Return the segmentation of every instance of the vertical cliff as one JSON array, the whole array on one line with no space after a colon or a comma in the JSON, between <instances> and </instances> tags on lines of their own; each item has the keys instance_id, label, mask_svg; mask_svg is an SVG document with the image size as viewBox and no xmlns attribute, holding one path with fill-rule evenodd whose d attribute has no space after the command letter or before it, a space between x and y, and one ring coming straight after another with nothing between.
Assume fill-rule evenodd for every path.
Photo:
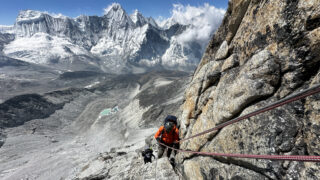
<instances>
[{"instance_id":1,"label":"vertical cliff","mask_svg":"<svg viewBox=\"0 0 320 180\"><path fill-rule=\"evenodd\" d=\"M185 94L185 101L182 107L181 122L181 138L189 137L240 115L250 112L320 82L319 64L320 58L320 0L230 0L228 9L221 26L211 40L203 57ZM320 95L315 95L302 100L297 101L224 128L221 130L186 141L181 144L182 149L207 152L288 155L320 155L320 119L319 114L320 108L319 101ZM317 179L320 175L320 163L313 163L227 158L200 156L180 153L177 158L180 164L180 168L186 179Z\"/></svg>"}]
</instances>

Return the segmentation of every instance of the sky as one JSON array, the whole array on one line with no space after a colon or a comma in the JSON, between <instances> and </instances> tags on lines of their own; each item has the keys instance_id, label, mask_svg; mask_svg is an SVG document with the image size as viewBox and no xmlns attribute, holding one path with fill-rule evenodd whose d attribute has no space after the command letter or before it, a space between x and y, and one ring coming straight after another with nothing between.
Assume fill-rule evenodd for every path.
<instances>
[{"instance_id":1,"label":"sky","mask_svg":"<svg viewBox=\"0 0 320 180\"><path fill-rule=\"evenodd\" d=\"M20 10L25 10L29 9L32 10L45 11L51 13L58 14L62 14L69 17L76 17L80 15L93 15L102 16L106 7L115 2L120 4L126 11L129 14L133 13L136 9L140 11L145 17L152 17L158 20L160 16L165 19L171 17L177 9L182 8L189 7L188 5L196 7L203 7L205 10L205 3L212 7L220 9L227 9L228 0L0 0L2 2L0 8L0 25L13 25L18 14ZM173 6L178 4L183 6Z\"/></svg>"}]
</instances>

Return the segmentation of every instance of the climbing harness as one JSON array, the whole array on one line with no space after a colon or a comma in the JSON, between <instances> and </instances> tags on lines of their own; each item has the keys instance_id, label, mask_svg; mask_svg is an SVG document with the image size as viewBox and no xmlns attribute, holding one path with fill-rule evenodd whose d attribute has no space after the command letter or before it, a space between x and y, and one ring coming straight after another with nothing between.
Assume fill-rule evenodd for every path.
<instances>
[{"instance_id":1,"label":"climbing harness","mask_svg":"<svg viewBox=\"0 0 320 180\"><path fill-rule=\"evenodd\" d=\"M288 96L288 97L281 100L275 102L269 105L264 107L242 116L238 117L226 122L219 125L213 128L204 131L184 139L180 140L179 142L185 141L211 132L222 128L240 121L257 115L284 105L301 99L312 95L320 92L320 84L307 89L292 95ZM320 162L320 156L316 156L294 155L264 155L242 154L233 154L223 153L203 152L195 151L179 149L174 148L166 145L166 144L160 142L158 143L162 145L173 150L180 152L196 154L200 155L213 156L233 157L236 158L251 158L258 159L281 160L298 161L313 162Z\"/></svg>"}]
</instances>

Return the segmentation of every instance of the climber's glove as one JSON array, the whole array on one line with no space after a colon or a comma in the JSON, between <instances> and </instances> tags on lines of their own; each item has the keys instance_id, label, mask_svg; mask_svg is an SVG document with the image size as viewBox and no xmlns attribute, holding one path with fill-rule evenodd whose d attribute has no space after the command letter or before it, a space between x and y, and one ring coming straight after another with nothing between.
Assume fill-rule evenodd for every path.
<instances>
[{"instance_id":1,"label":"climber's glove","mask_svg":"<svg viewBox=\"0 0 320 180\"><path fill-rule=\"evenodd\" d=\"M161 139L162 138L158 137L156 139L159 144L161 140Z\"/></svg>"}]
</instances>

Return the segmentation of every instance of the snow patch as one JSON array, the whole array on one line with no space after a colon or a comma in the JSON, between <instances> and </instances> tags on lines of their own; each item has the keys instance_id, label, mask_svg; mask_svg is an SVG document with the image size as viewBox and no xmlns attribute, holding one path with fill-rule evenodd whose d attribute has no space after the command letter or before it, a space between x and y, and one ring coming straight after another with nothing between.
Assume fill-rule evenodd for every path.
<instances>
[{"instance_id":1,"label":"snow patch","mask_svg":"<svg viewBox=\"0 0 320 180\"><path fill-rule=\"evenodd\" d=\"M5 33L14 34L15 33L14 26L12 25L0 25L0 33Z\"/></svg>"},{"instance_id":2,"label":"snow patch","mask_svg":"<svg viewBox=\"0 0 320 180\"><path fill-rule=\"evenodd\" d=\"M155 66L160 64L161 60L160 61L160 57L154 57L150 59L140 59L139 64L144 65L148 67L155 67Z\"/></svg>"},{"instance_id":3,"label":"snow patch","mask_svg":"<svg viewBox=\"0 0 320 180\"><path fill-rule=\"evenodd\" d=\"M0 79L6 79L7 78L6 74L0 74Z\"/></svg>"},{"instance_id":4,"label":"snow patch","mask_svg":"<svg viewBox=\"0 0 320 180\"><path fill-rule=\"evenodd\" d=\"M171 99L162 105L168 105L176 103L180 101L183 101L183 96L178 96L176 97Z\"/></svg>"},{"instance_id":5,"label":"snow patch","mask_svg":"<svg viewBox=\"0 0 320 180\"><path fill-rule=\"evenodd\" d=\"M169 84L173 82L172 80L162 79L158 79L154 82L154 86L157 87L164 86Z\"/></svg>"},{"instance_id":6,"label":"snow patch","mask_svg":"<svg viewBox=\"0 0 320 180\"><path fill-rule=\"evenodd\" d=\"M51 36L45 33L37 33L30 37L23 37L17 38L9 44L4 47L3 53L10 57L38 64L46 64L53 60L56 60L69 57L76 55L85 55L89 53L85 49L74 44L67 38L65 37Z\"/></svg>"},{"instance_id":7,"label":"snow patch","mask_svg":"<svg viewBox=\"0 0 320 180\"><path fill-rule=\"evenodd\" d=\"M130 16L133 22L136 23L137 23L138 19L139 11L136 9L132 15Z\"/></svg>"},{"instance_id":8,"label":"snow patch","mask_svg":"<svg viewBox=\"0 0 320 180\"><path fill-rule=\"evenodd\" d=\"M141 89L141 87L138 83L136 87L132 92L132 94L131 92L128 98L130 99L133 99L137 94L141 92L140 87Z\"/></svg>"},{"instance_id":9,"label":"snow patch","mask_svg":"<svg viewBox=\"0 0 320 180\"><path fill-rule=\"evenodd\" d=\"M165 66L172 67L181 66L196 65L199 60L199 58L194 56L196 55L195 54L190 52L193 52L187 44L184 44L178 41L176 37L172 37L171 39L170 46L166 51L162 57L162 64ZM185 53L188 52L189 50L189 53Z\"/></svg>"},{"instance_id":10,"label":"snow patch","mask_svg":"<svg viewBox=\"0 0 320 180\"><path fill-rule=\"evenodd\" d=\"M18 16L16 20L18 22L24 21L28 21L38 19L45 13L39 12L41 11L27 10L22 10L24 11L20 11Z\"/></svg>"},{"instance_id":11,"label":"snow patch","mask_svg":"<svg viewBox=\"0 0 320 180\"><path fill-rule=\"evenodd\" d=\"M48 15L55 18L67 18L67 17L59 13L60 14L49 13L45 11L46 12L42 12L33 10L23 10L21 11L20 11L18 16L16 20L18 22L28 21L32 21L37 20L43 18L44 15Z\"/></svg>"},{"instance_id":12,"label":"snow patch","mask_svg":"<svg viewBox=\"0 0 320 180\"><path fill-rule=\"evenodd\" d=\"M112 9L115 11L121 8L122 9L121 5L118 3L112 3L112 4L108 6L108 7L104 9L104 15L107 15L110 11Z\"/></svg>"},{"instance_id":13,"label":"snow patch","mask_svg":"<svg viewBox=\"0 0 320 180\"><path fill-rule=\"evenodd\" d=\"M97 81L89 85L85 86L85 88L89 89L95 86L96 85L97 85L101 82Z\"/></svg>"},{"instance_id":14,"label":"snow patch","mask_svg":"<svg viewBox=\"0 0 320 180\"><path fill-rule=\"evenodd\" d=\"M139 101L138 99L134 99L129 105L124 108L122 114L121 112L123 119L122 117L123 121L122 121L127 127L134 128L138 128L139 126L140 121L141 123L143 113L147 111L151 107L144 108L140 107Z\"/></svg>"},{"instance_id":15,"label":"snow patch","mask_svg":"<svg viewBox=\"0 0 320 180\"><path fill-rule=\"evenodd\" d=\"M98 42L91 50L92 53L101 57L104 59L108 60L108 63L110 63L110 59L121 61L128 58L133 58L140 49L141 45L144 41L146 32L148 28L148 24L147 24L142 27L140 27L133 29L126 30L124 29L119 29L115 35L111 36L106 36L100 39Z\"/></svg>"}]
</instances>

